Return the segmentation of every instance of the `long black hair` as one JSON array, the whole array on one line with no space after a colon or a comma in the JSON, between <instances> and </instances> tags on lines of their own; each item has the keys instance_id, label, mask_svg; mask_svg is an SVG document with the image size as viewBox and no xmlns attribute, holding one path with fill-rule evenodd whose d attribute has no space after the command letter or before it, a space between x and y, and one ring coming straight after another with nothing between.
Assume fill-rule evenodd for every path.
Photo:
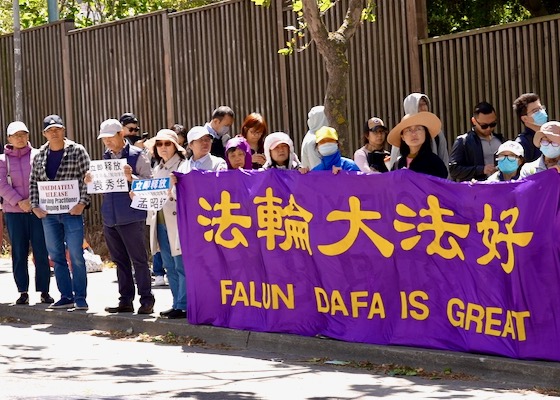
<instances>
[{"instance_id":1,"label":"long black hair","mask_svg":"<svg viewBox=\"0 0 560 400\"><path fill-rule=\"evenodd\" d=\"M429 131L427 127L423 126L423 127L425 131L425 139L419 150L418 154L419 154L432 151L431 146L431 139L432 139ZM406 158L410 153L410 148L401 137L401 142L400 151L403 158Z\"/></svg>"}]
</instances>

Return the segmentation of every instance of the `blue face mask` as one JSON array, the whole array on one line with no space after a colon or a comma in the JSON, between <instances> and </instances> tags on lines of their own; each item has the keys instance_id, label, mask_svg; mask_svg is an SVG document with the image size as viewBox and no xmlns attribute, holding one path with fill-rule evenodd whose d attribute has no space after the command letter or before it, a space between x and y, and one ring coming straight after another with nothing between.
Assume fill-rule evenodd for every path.
<instances>
[{"instance_id":1,"label":"blue face mask","mask_svg":"<svg viewBox=\"0 0 560 400\"><path fill-rule=\"evenodd\" d=\"M548 122L548 116L545 110L542 109L537 112L533 114L533 119L535 124L539 126L541 126L547 122Z\"/></svg>"},{"instance_id":2,"label":"blue face mask","mask_svg":"<svg viewBox=\"0 0 560 400\"><path fill-rule=\"evenodd\" d=\"M498 168L502 173L509 174L515 172L518 168L518 163L517 159L513 160L513 161L507 158L505 158L499 161L498 162Z\"/></svg>"},{"instance_id":3,"label":"blue face mask","mask_svg":"<svg viewBox=\"0 0 560 400\"><path fill-rule=\"evenodd\" d=\"M560 146L555 147L549 144L545 145L541 143L540 150L545 157L553 159L559 157L560 157Z\"/></svg>"}]
</instances>

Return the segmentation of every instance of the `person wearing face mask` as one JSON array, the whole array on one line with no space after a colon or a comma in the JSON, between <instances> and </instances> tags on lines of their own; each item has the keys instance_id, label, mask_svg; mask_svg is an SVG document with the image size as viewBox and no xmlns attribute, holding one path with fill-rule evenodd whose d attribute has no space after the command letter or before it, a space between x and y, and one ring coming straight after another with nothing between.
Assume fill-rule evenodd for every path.
<instances>
[{"instance_id":1,"label":"person wearing face mask","mask_svg":"<svg viewBox=\"0 0 560 400\"><path fill-rule=\"evenodd\" d=\"M542 105L539 96L534 93L525 93L516 99L513 104L513 109L516 113L519 119L524 126L524 130L518 134L516 141L522 145L524 149L526 161L530 163L536 160L541 156L541 152L538 147L534 143L535 132L538 131L541 126L548 121L548 115L546 111L546 107Z\"/></svg>"},{"instance_id":2,"label":"person wearing face mask","mask_svg":"<svg viewBox=\"0 0 560 400\"><path fill-rule=\"evenodd\" d=\"M210 154L217 157L225 158L225 147L229 139L231 138L230 131L235 119L235 115L232 109L227 106L220 106L213 111L210 122L206 123L204 126L213 138Z\"/></svg>"},{"instance_id":3,"label":"person wearing face mask","mask_svg":"<svg viewBox=\"0 0 560 400\"><path fill-rule=\"evenodd\" d=\"M496 154L497 165L498 169L494 174L487 178L487 182L513 181L518 180L521 167L524 163L524 149L519 143L509 140L501 144Z\"/></svg>"},{"instance_id":4,"label":"person wearing face mask","mask_svg":"<svg viewBox=\"0 0 560 400\"><path fill-rule=\"evenodd\" d=\"M525 164L521 169L520 174L520 178L524 178L530 175L553 168L557 169L560 173L560 122L556 121L550 121L543 124L535 134L533 140L534 146L540 149L541 155L537 160Z\"/></svg>"},{"instance_id":5,"label":"person wearing face mask","mask_svg":"<svg viewBox=\"0 0 560 400\"><path fill-rule=\"evenodd\" d=\"M315 137L317 149L321 157L321 163L314 167L311 171L319 171L324 170L331 171L336 175L340 170L353 171L360 171L360 170L356 163L352 160L341 156L339 149L338 139L338 135L335 129L327 126L324 126L315 132Z\"/></svg>"}]
</instances>

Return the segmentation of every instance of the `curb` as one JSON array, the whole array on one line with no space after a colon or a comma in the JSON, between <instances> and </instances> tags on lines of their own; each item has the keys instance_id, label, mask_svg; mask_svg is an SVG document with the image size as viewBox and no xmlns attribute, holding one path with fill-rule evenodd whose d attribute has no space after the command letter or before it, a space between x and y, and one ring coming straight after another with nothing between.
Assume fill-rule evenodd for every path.
<instances>
[{"instance_id":1,"label":"curb","mask_svg":"<svg viewBox=\"0 0 560 400\"><path fill-rule=\"evenodd\" d=\"M324 357L349 361L367 361L377 364L399 364L427 370L442 370L449 367L452 371L476 376L486 380L506 382L531 386L558 387L560 380L560 363L509 359L501 357L446 351L392 346L384 346L344 342L336 340L285 334L243 331L203 325L191 325L181 320L170 320L134 315L107 315L59 310L48 310L44 307L28 307L22 319L22 307L0 304L0 316L16 318L33 324L46 323L68 329L85 330L129 330L156 335L162 335L170 332L176 335L197 337L210 344L223 344L236 348L294 355L298 357Z\"/></svg>"}]
</instances>

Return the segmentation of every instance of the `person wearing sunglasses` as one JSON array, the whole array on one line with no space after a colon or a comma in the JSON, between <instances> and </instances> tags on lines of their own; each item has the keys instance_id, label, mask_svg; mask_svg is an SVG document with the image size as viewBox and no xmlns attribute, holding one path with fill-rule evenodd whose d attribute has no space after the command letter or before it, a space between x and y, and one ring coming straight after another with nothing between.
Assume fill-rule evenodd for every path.
<instances>
[{"instance_id":1,"label":"person wearing sunglasses","mask_svg":"<svg viewBox=\"0 0 560 400\"><path fill-rule=\"evenodd\" d=\"M124 139L130 144L140 148L144 148L144 142L145 138L140 133L139 122L137 117L132 113L123 113L119 119L119 121L122 126L122 131Z\"/></svg>"},{"instance_id":2,"label":"person wearing sunglasses","mask_svg":"<svg viewBox=\"0 0 560 400\"><path fill-rule=\"evenodd\" d=\"M523 166L520 172L520 178L524 178L530 175L550 169L554 168L560 172L560 122L556 121L550 121L543 124L535 134L533 140L533 144L540 150L541 155L538 159Z\"/></svg>"},{"instance_id":3,"label":"person wearing sunglasses","mask_svg":"<svg viewBox=\"0 0 560 400\"><path fill-rule=\"evenodd\" d=\"M134 313L135 282L140 299L140 306L137 314L152 314L155 300L151 290L151 274L148 262L148 256L145 243L146 221L146 211L131 208L131 199L128 192L114 192L103 194L101 209L103 224L103 233L111 259L116 265L119 296L118 306L105 307L105 311L109 313ZM101 139L106 149L103 155L104 160L126 159L126 164L122 169L130 187L134 179L149 179L152 175L150 159L142 150L126 141L123 134L123 127L117 119L109 119L102 122L97 138ZM87 173L85 179L86 184L92 182L91 174Z\"/></svg>"},{"instance_id":4,"label":"person wearing sunglasses","mask_svg":"<svg viewBox=\"0 0 560 400\"><path fill-rule=\"evenodd\" d=\"M487 179L487 182L514 181L519 179L520 171L521 168L524 163L524 150L520 143L510 140L508 140L501 145L497 151L496 158L498 171L497 171Z\"/></svg>"},{"instance_id":5,"label":"person wearing sunglasses","mask_svg":"<svg viewBox=\"0 0 560 400\"><path fill-rule=\"evenodd\" d=\"M496 112L493 106L487 102L482 102L476 105L471 119L472 127L470 131L462 135L458 136L453 145L450 157L449 169L452 180L459 182L475 180L479 181L483 181L496 172L497 168L495 164L495 155L501 145L504 141L503 135L494 132L498 122Z\"/></svg>"},{"instance_id":6,"label":"person wearing sunglasses","mask_svg":"<svg viewBox=\"0 0 560 400\"><path fill-rule=\"evenodd\" d=\"M527 162L532 162L536 160L541 156L541 152L538 147L534 143L535 132L539 130L542 125L548 121L548 116L546 111L546 107L542 105L539 96L534 93L525 93L518 97L513 104L513 109L524 127L523 131L518 134L516 141L522 145L524 149Z\"/></svg>"}]
</instances>

